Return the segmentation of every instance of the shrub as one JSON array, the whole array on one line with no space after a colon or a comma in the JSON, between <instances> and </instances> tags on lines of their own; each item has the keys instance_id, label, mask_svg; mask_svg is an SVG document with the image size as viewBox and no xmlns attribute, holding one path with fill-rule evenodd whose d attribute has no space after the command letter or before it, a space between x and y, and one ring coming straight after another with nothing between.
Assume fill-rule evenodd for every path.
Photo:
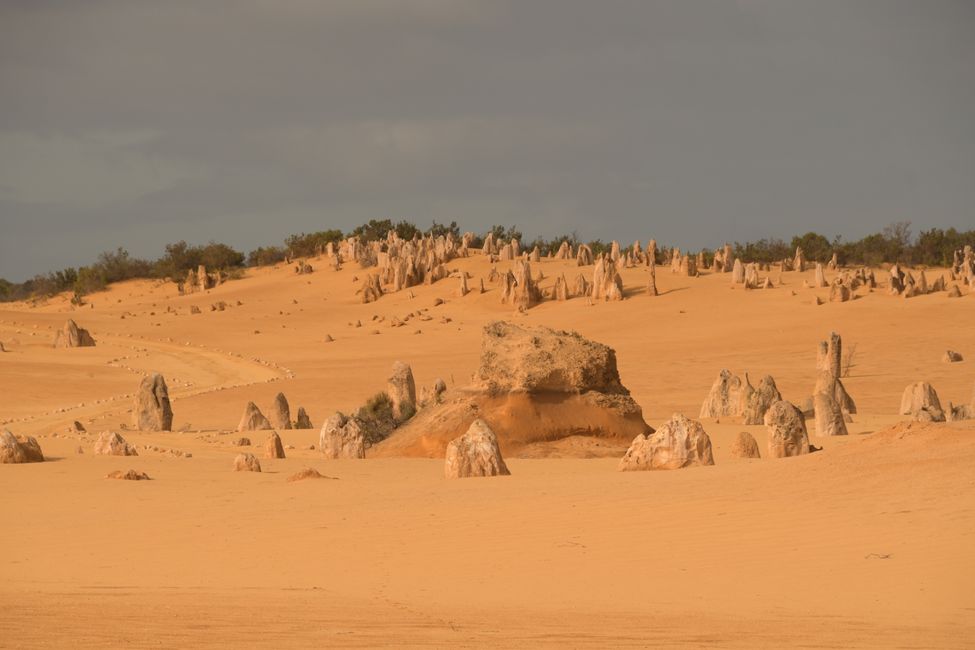
<instances>
[{"instance_id":1,"label":"shrub","mask_svg":"<svg viewBox=\"0 0 975 650\"><path fill-rule=\"evenodd\" d=\"M397 424L393 415L392 402L386 392L379 392L367 400L365 404L356 412L356 417L361 421L365 442L369 445L376 444L387 438Z\"/></svg>"}]
</instances>

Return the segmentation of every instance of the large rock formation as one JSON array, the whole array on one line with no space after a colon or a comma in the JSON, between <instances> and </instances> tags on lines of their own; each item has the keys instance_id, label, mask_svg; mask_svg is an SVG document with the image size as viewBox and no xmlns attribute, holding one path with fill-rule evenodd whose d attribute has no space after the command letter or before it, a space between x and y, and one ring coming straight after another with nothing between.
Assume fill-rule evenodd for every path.
<instances>
[{"instance_id":1,"label":"large rock formation","mask_svg":"<svg viewBox=\"0 0 975 650\"><path fill-rule=\"evenodd\" d=\"M783 400L772 405L766 413L764 423L768 431L768 442L767 447L769 457L774 458L788 457L806 454L809 450L808 434L802 412L795 406L789 402Z\"/></svg>"},{"instance_id":2,"label":"large rock formation","mask_svg":"<svg viewBox=\"0 0 975 650\"><path fill-rule=\"evenodd\" d=\"M279 430L292 428L290 413L290 407L284 394L280 391L275 397L271 407L269 420L273 428Z\"/></svg>"},{"instance_id":3,"label":"large rock formation","mask_svg":"<svg viewBox=\"0 0 975 650\"><path fill-rule=\"evenodd\" d=\"M172 427L173 413L170 402L166 382L161 374L154 373L143 378L135 398L134 416L136 427L143 431L171 431Z\"/></svg>"},{"instance_id":4,"label":"large rock formation","mask_svg":"<svg viewBox=\"0 0 975 650\"><path fill-rule=\"evenodd\" d=\"M640 434L634 440L619 464L619 471L629 471L667 469L678 469L695 465L714 465L710 439L700 422L689 419L682 414L677 413L652 434Z\"/></svg>"},{"instance_id":5,"label":"large rock formation","mask_svg":"<svg viewBox=\"0 0 975 650\"><path fill-rule=\"evenodd\" d=\"M239 431L245 431L266 430L272 428L271 424L267 418L263 415L255 403L251 401L246 405L245 410L237 429Z\"/></svg>"},{"instance_id":6,"label":"large rock formation","mask_svg":"<svg viewBox=\"0 0 975 650\"><path fill-rule=\"evenodd\" d=\"M69 319L57 333L53 344L55 348L91 347L96 345L88 330L78 327L74 321Z\"/></svg>"},{"instance_id":7,"label":"large rock formation","mask_svg":"<svg viewBox=\"0 0 975 650\"><path fill-rule=\"evenodd\" d=\"M772 404L783 399L771 375L764 376L761 380L757 389L753 388L746 372L743 400L744 425L758 425L763 423L765 414Z\"/></svg>"},{"instance_id":8,"label":"large rock formation","mask_svg":"<svg viewBox=\"0 0 975 650\"><path fill-rule=\"evenodd\" d=\"M908 386L903 393L899 411L900 415L910 415L915 420L925 422L946 422L946 417L935 389L928 382L917 382Z\"/></svg>"},{"instance_id":9,"label":"large rock formation","mask_svg":"<svg viewBox=\"0 0 975 650\"><path fill-rule=\"evenodd\" d=\"M392 372L387 382L386 392L392 403L393 417L398 421L407 420L415 414L417 406L416 389L411 367L404 362L396 361L393 366Z\"/></svg>"},{"instance_id":10,"label":"large rock formation","mask_svg":"<svg viewBox=\"0 0 975 650\"><path fill-rule=\"evenodd\" d=\"M322 454L325 458L332 459L346 458L359 459L365 458L365 439L361 424L355 416L349 418L341 412L337 412L326 420L321 429L319 447Z\"/></svg>"},{"instance_id":11,"label":"large rock formation","mask_svg":"<svg viewBox=\"0 0 975 650\"><path fill-rule=\"evenodd\" d=\"M371 456L442 456L448 443L479 417L490 422L505 455L532 454L544 448L546 453L563 453L557 442L570 438L582 445L599 447L592 455L609 455L620 452L636 435L652 431L643 420L641 410L620 381L615 353L611 348L584 338L577 333L553 330L545 327L524 327L501 321L488 324L484 329L480 364L469 386L447 390L436 400L432 400L409 421L398 428L385 440L371 449Z\"/></svg>"},{"instance_id":12,"label":"large rock formation","mask_svg":"<svg viewBox=\"0 0 975 650\"><path fill-rule=\"evenodd\" d=\"M116 432L102 432L94 444L93 453L97 455L131 456L137 456L138 452L134 446L127 443L121 435Z\"/></svg>"},{"instance_id":13,"label":"large rock formation","mask_svg":"<svg viewBox=\"0 0 975 650\"><path fill-rule=\"evenodd\" d=\"M445 454L445 478L485 477L511 474L502 457L496 434L482 419L475 419L465 434L449 442Z\"/></svg>"},{"instance_id":14,"label":"large rock formation","mask_svg":"<svg viewBox=\"0 0 975 650\"><path fill-rule=\"evenodd\" d=\"M36 439L29 436L16 436L6 429L0 436L0 464L16 464L38 462L44 462L43 453Z\"/></svg>"},{"instance_id":15,"label":"large rock formation","mask_svg":"<svg viewBox=\"0 0 975 650\"><path fill-rule=\"evenodd\" d=\"M728 369L724 369L720 372L702 406L699 417L704 418L716 418L741 415L744 410L744 388L740 377L733 375Z\"/></svg>"},{"instance_id":16,"label":"large rock formation","mask_svg":"<svg viewBox=\"0 0 975 650\"><path fill-rule=\"evenodd\" d=\"M826 436L847 435L847 430L842 410L832 394L825 392L819 392L814 395L815 432L817 436Z\"/></svg>"}]
</instances>

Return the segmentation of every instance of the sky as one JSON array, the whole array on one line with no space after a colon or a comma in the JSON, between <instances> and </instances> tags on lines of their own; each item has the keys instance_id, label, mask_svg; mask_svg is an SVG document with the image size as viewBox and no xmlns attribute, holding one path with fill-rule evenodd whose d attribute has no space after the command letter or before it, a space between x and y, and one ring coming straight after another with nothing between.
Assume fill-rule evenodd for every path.
<instances>
[{"instance_id":1,"label":"sky","mask_svg":"<svg viewBox=\"0 0 975 650\"><path fill-rule=\"evenodd\" d=\"M576 232L582 239L656 240L690 249L811 231L853 240L896 221L912 221L914 232L933 227L975 228L975 2L928 0L670 0L484 0L244 0L197 2L5 0L0 3L0 276L18 282L34 274L92 262L100 252L122 246L136 256L158 258L167 242L220 240L243 250L282 242L288 234L351 227L373 218L407 219L420 225L457 220L462 229L482 232L494 224L515 225L528 237Z\"/></svg>"}]
</instances>

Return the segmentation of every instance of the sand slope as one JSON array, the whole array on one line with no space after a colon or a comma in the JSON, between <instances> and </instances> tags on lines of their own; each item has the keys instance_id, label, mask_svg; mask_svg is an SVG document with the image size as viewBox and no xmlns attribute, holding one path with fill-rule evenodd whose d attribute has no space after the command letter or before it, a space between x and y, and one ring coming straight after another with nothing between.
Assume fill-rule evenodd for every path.
<instances>
[{"instance_id":1,"label":"sand slope","mask_svg":"<svg viewBox=\"0 0 975 650\"><path fill-rule=\"evenodd\" d=\"M544 304L521 316L498 303L496 290L457 299L453 279L358 305L352 277L365 273L351 266L296 277L289 267L262 270L201 295L177 296L173 285L132 281L90 298L95 306L72 310L65 300L0 308L0 418L15 432L37 435L52 463L0 467L4 519L0 541L0 647L100 647L125 644L134 647L457 646L926 647L972 647L975 639L975 477L975 423L897 426L899 395L908 382L930 380L945 402L970 399L975 374L975 296L948 300L943 293L903 300L875 292L849 304L812 304L828 290L802 289L802 274L783 273L784 288L749 292L730 289L727 275L685 279L658 272L659 298L643 296L644 269L625 271L626 302L591 306L583 299ZM860 407L848 439L813 440L823 452L788 460L734 461L726 451L737 431L750 430L765 450L764 428L705 422L714 443L716 466L669 472L619 474L615 459L510 459L511 478L445 481L439 459L320 460L307 446L317 442L317 430L281 432L290 458L263 461L263 474L231 472L233 429L248 399L266 408L278 390L309 411L317 427L335 409L350 410L381 388L394 359L409 361L420 385L442 376L452 388L464 384L477 364L480 326L499 317L575 330L616 348L621 376L653 426L680 410L694 416L719 369L773 375L786 399L802 400L815 382L815 344L834 328L857 347L857 366L845 383ZM141 450L136 458L94 457L90 449L96 433L131 420L131 395L146 370L160 370L169 382L178 433L122 433ZM53 351L53 332L69 316L92 332L97 348ZM309 464L340 480L287 483L287 476ZM130 467L149 473L149 482L106 481L105 473ZM577 274L572 264L543 260L546 287L557 273ZM489 270L482 258L451 262L479 279ZM947 365L939 357L950 346L971 360ZM424 308L430 320L411 319L401 328L388 323ZM86 423L88 438L64 432L75 418ZM208 311L218 299L230 305L225 311Z\"/></svg>"}]
</instances>

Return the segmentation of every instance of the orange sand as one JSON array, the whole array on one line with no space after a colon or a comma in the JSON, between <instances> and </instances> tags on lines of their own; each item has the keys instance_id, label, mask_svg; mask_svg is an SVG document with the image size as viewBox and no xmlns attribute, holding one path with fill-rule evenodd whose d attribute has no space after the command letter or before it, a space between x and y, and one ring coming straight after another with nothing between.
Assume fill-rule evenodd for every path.
<instances>
[{"instance_id":1,"label":"orange sand","mask_svg":"<svg viewBox=\"0 0 975 650\"><path fill-rule=\"evenodd\" d=\"M785 285L771 290L732 290L729 275L684 278L658 268L659 298L644 296L645 268L624 272L627 300L616 304L545 303L521 315L498 303L497 290L457 298L455 278L389 295L370 305L356 302L353 277L368 272L349 265L337 273L312 260L316 273L297 277L289 266L260 270L203 294L179 297L173 284L131 281L89 298L94 307L74 308L62 297L36 307L15 303L0 310L0 417L14 433L36 435L51 463L0 467L3 519L0 538L0 647L418 646L935 647L973 647L975 637L975 422L895 428L900 395L907 383L927 379L945 402L969 401L975 378L975 295L950 300L942 293L905 300L877 291L851 303L814 305L829 290L801 288L813 274L782 273ZM481 325L498 318L574 330L617 349L620 373L652 426L679 410L694 418L719 369L773 375L785 398L799 403L814 385L816 343L834 329L857 348L856 366L845 384L860 409L847 439L812 439L824 452L794 459L735 461L727 453L735 432L749 429L765 452L765 428L704 421L715 447L716 466L670 472L618 473L615 459L507 459L512 477L446 482L440 460L388 458L325 462L306 447L317 443L318 427L336 408L348 411L382 388L393 360L409 361L419 385L465 385L477 364ZM267 409L278 390L311 414L316 430L281 432L289 458L262 461L263 474L232 472L234 429L248 399ZM167 376L178 433L121 433L143 454L133 458L94 457L90 447L98 432L131 423L131 395L148 369ZM53 350L53 333L69 316L92 332L97 348ZM545 261L538 265L548 287L559 272L575 278L575 263ZM447 265L473 273L473 288L490 268L480 256ZM106 481L108 471L133 468L150 474L152 482ZM339 480L285 481L306 465ZM432 319L390 328L389 320L423 308ZM146 444L193 453L191 458L140 449ZM963 363L942 363L946 347L966 355ZM88 437L66 433L73 419L87 426ZM224 312L208 310L218 299L231 305ZM265 435L252 432L255 452Z\"/></svg>"}]
</instances>

